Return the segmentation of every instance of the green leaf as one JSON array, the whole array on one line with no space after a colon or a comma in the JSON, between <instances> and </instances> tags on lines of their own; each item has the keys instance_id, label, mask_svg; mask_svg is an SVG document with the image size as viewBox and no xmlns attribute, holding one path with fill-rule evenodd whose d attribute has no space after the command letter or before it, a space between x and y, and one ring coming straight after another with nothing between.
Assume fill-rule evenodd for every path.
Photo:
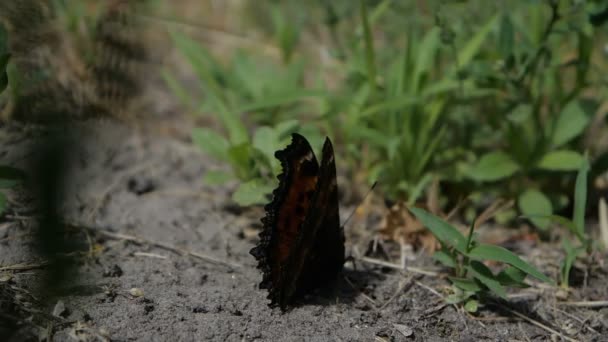
<instances>
[{"instance_id":1,"label":"green leaf","mask_svg":"<svg viewBox=\"0 0 608 342\"><path fill-rule=\"evenodd\" d=\"M462 68L468 65L478 53L482 47L485 40L488 35L496 25L499 16L500 15L496 14L483 26L478 30L464 46L459 49L457 60L457 65Z\"/></svg>"},{"instance_id":2,"label":"green leaf","mask_svg":"<svg viewBox=\"0 0 608 342\"><path fill-rule=\"evenodd\" d=\"M574 199L574 204L573 221L577 230L577 236L582 239L585 235L585 217L587 194L587 174L589 170L589 163L585 157L583 161L580 165L580 168L576 179Z\"/></svg>"},{"instance_id":3,"label":"green leaf","mask_svg":"<svg viewBox=\"0 0 608 342\"><path fill-rule=\"evenodd\" d=\"M499 261L513 266L542 281L553 284L553 281L535 268L510 251L502 247L485 244L480 244L471 250L468 256L472 259L484 261L487 260Z\"/></svg>"},{"instance_id":4,"label":"green leaf","mask_svg":"<svg viewBox=\"0 0 608 342\"><path fill-rule=\"evenodd\" d=\"M256 204L262 204L268 202L267 196L273 192L274 186L270 184L261 182L260 180L253 180L241 184L235 192L233 193L232 198L235 202L242 206L248 206Z\"/></svg>"},{"instance_id":5,"label":"green leaf","mask_svg":"<svg viewBox=\"0 0 608 342\"><path fill-rule=\"evenodd\" d=\"M457 287L465 291L474 292L478 292L482 290L482 287L476 281L472 279L462 278L452 277L448 277L451 282Z\"/></svg>"},{"instance_id":6,"label":"green leaf","mask_svg":"<svg viewBox=\"0 0 608 342\"><path fill-rule=\"evenodd\" d=\"M499 36L498 39L498 49L503 58L507 58L508 56L513 54L513 49L515 42L515 36L513 24L508 13L503 13L501 16Z\"/></svg>"},{"instance_id":7,"label":"green leaf","mask_svg":"<svg viewBox=\"0 0 608 342\"><path fill-rule=\"evenodd\" d=\"M563 247L566 253L566 255L560 266L560 270L561 282L562 287L569 287L569 279L570 271L574 262L578 256L583 250L581 247L575 248L572 244L568 239L564 239L562 242Z\"/></svg>"},{"instance_id":8,"label":"green leaf","mask_svg":"<svg viewBox=\"0 0 608 342\"><path fill-rule=\"evenodd\" d=\"M467 312L473 313L477 312L479 306L479 302L477 300L471 299L465 303L464 308Z\"/></svg>"},{"instance_id":9,"label":"green leaf","mask_svg":"<svg viewBox=\"0 0 608 342\"><path fill-rule=\"evenodd\" d=\"M448 304L457 304L463 301L464 299L461 295L457 294L451 294L445 297L445 302Z\"/></svg>"},{"instance_id":10,"label":"green leaf","mask_svg":"<svg viewBox=\"0 0 608 342\"><path fill-rule=\"evenodd\" d=\"M275 130L267 126L261 126L255 131L253 139L253 146L259 150L270 160L274 163L278 165L278 161L274 157L274 153L279 147L279 136Z\"/></svg>"},{"instance_id":11,"label":"green leaf","mask_svg":"<svg viewBox=\"0 0 608 342\"><path fill-rule=\"evenodd\" d=\"M489 268L482 263L478 261L471 261L471 262L468 268L472 275L494 293L501 297L506 299L506 292L504 288L496 279Z\"/></svg>"},{"instance_id":12,"label":"green leaf","mask_svg":"<svg viewBox=\"0 0 608 342\"><path fill-rule=\"evenodd\" d=\"M206 172L203 178L203 182L210 185L220 185L224 184L233 179L234 179L234 176L231 172L215 170L211 170Z\"/></svg>"},{"instance_id":13,"label":"green leaf","mask_svg":"<svg viewBox=\"0 0 608 342\"><path fill-rule=\"evenodd\" d=\"M531 222L538 227L542 229L546 229L550 223L550 221L547 217L553 213L553 210L551 202L542 192L535 190L527 190L519 196L518 203L519 209L524 215L529 217ZM535 216L541 216L539 217L533 217Z\"/></svg>"},{"instance_id":14,"label":"green leaf","mask_svg":"<svg viewBox=\"0 0 608 342\"><path fill-rule=\"evenodd\" d=\"M443 250L439 250L441 251L438 251L433 254L433 258L445 266L448 267L452 268L456 267L456 261L454 257L445 251Z\"/></svg>"},{"instance_id":15,"label":"green leaf","mask_svg":"<svg viewBox=\"0 0 608 342\"><path fill-rule=\"evenodd\" d=\"M461 253L466 255L466 241L463 235L455 228L438 217L422 209L414 207L408 209L421 221L424 226L428 228L439 241L445 246L451 246Z\"/></svg>"},{"instance_id":16,"label":"green leaf","mask_svg":"<svg viewBox=\"0 0 608 342\"><path fill-rule=\"evenodd\" d=\"M552 144L554 147L558 147L566 143L581 134L588 125L590 118L586 113L578 101L572 101L563 108L557 119L553 133L552 140Z\"/></svg>"},{"instance_id":17,"label":"green leaf","mask_svg":"<svg viewBox=\"0 0 608 342\"><path fill-rule=\"evenodd\" d=\"M228 150L228 156L229 160L237 178L243 180L252 178L253 174L253 170L252 159L253 149L249 143L242 143L235 146L231 146Z\"/></svg>"},{"instance_id":18,"label":"green leaf","mask_svg":"<svg viewBox=\"0 0 608 342\"><path fill-rule=\"evenodd\" d=\"M520 287L527 287L527 284L524 283L525 277L526 279L527 274L521 270L517 268L512 266L508 266L497 275L496 278L503 286Z\"/></svg>"},{"instance_id":19,"label":"green leaf","mask_svg":"<svg viewBox=\"0 0 608 342\"><path fill-rule=\"evenodd\" d=\"M194 128L192 132L192 138L195 143L204 151L214 158L221 160L227 160L227 152L230 146L228 141L224 137L217 133L208 129L202 128Z\"/></svg>"},{"instance_id":20,"label":"green leaf","mask_svg":"<svg viewBox=\"0 0 608 342\"><path fill-rule=\"evenodd\" d=\"M492 152L482 156L477 164L470 170L470 177L479 181L494 181L506 178L512 175L520 169L519 165L504 152Z\"/></svg>"},{"instance_id":21,"label":"green leaf","mask_svg":"<svg viewBox=\"0 0 608 342\"><path fill-rule=\"evenodd\" d=\"M567 150L559 150L550 152L544 156L539 162L537 166L542 169L554 171L567 171L578 170L584 158L581 154L575 151Z\"/></svg>"},{"instance_id":22,"label":"green leaf","mask_svg":"<svg viewBox=\"0 0 608 342\"><path fill-rule=\"evenodd\" d=\"M412 93L417 94L423 77L434 64L436 54L441 46L440 33L440 28L434 27L428 31L423 38L419 46L417 58L411 80L409 85Z\"/></svg>"}]
</instances>

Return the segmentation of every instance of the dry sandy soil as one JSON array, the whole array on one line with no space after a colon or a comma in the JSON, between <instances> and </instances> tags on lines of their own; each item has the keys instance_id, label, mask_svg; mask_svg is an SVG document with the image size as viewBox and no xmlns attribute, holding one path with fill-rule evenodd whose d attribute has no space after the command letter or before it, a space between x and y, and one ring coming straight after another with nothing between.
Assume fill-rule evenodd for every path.
<instances>
[{"instance_id":1,"label":"dry sandy soil","mask_svg":"<svg viewBox=\"0 0 608 342\"><path fill-rule=\"evenodd\" d=\"M229 187L209 187L200 182L205 170L220 167L187 142L107 122L79 126L78 146L73 150L62 210L65 221L72 225L66 232L72 242L70 256L76 261L62 281L48 278L46 262L36 248L34 214L29 208L29 199L18 190L9 192L10 208L1 219L0 238L1 333L12 335L11 341L46 339L56 341L372 341L535 341L565 340L566 336L579 341L608 341L608 308L570 307L557 304L554 289L534 287L517 293L507 302L496 301L481 308L477 316L469 315L441 300L447 282L444 278L359 262L347 264L343 273L331 289L312 294L285 313L267 306L266 292L257 288L261 276L248 252L256 241L255 230L262 212L258 209L241 211L229 204ZM571 294L569 301L608 299L606 266L592 270L585 287L581 286ZM23 166L32 155L23 155L31 139L22 134L12 134L0 148L0 163ZM364 251L370 240L355 237L354 226L366 230L364 220L347 225L347 253L351 254L355 245ZM531 249L536 254L526 256L533 261L561 257L554 247L541 245ZM438 270L428 257L420 256L408 264L426 270ZM554 275L556 269L538 261L546 274ZM351 210L342 209L343 218Z\"/></svg>"}]
</instances>

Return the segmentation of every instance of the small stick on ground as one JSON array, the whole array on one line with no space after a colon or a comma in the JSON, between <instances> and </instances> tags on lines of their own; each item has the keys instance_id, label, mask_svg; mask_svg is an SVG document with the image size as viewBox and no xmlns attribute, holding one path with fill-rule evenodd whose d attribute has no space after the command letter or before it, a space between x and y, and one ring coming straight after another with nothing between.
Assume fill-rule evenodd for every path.
<instances>
[{"instance_id":1,"label":"small stick on ground","mask_svg":"<svg viewBox=\"0 0 608 342\"><path fill-rule=\"evenodd\" d=\"M587 324L587 319L583 319L558 308L553 309L568 317L577 321L581 324L583 329L585 328L591 332L596 333L594 334L599 334L599 332Z\"/></svg>"},{"instance_id":2,"label":"small stick on ground","mask_svg":"<svg viewBox=\"0 0 608 342\"><path fill-rule=\"evenodd\" d=\"M12 265L0 267L0 271L26 271L30 270L37 269L47 266L49 263L48 261L44 261L44 262L28 264L23 263L19 264Z\"/></svg>"},{"instance_id":3,"label":"small stick on ground","mask_svg":"<svg viewBox=\"0 0 608 342\"><path fill-rule=\"evenodd\" d=\"M560 332L557 331L535 320L516 311L504 306L505 305L500 305L500 307L512 314L546 331L559 336L563 339L567 341L574 342L579 342L579 341L573 338L566 336Z\"/></svg>"},{"instance_id":4,"label":"small stick on ground","mask_svg":"<svg viewBox=\"0 0 608 342\"><path fill-rule=\"evenodd\" d=\"M402 281L398 288L388 301L385 302L381 307L376 310L380 311L383 310L390 303L398 297L403 291L407 291L411 286L413 283L413 276L409 276L405 281Z\"/></svg>"},{"instance_id":5,"label":"small stick on ground","mask_svg":"<svg viewBox=\"0 0 608 342\"><path fill-rule=\"evenodd\" d=\"M95 228L78 225L70 224L69 227L83 229L100 234L109 238L128 241L141 245L141 244L153 246L171 251L178 254L187 255L209 262L229 267L230 268L241 268L242 265L235 263L218 259L204 254L181 248L165 243L148 240L135 236L118 233L115 233Z\"/></svg>"},{"instance_id":6,"label":"small stick on ground","mask_svg":"<svg viewBox=\"0 0 608 342\"><path fill-rule=\"evenodd\" d=\"M365 263L377 265L390 268L407 271L424 275L436 277L440 274L437 272L431 271L420 268L408 266L404 268L402 265L389 262L377 259L366 257L360 257L356 259Z\"/></svg>"},{"instance_id":7,"label":"small stick on ground","mask_svg":"<svg viewBox=\"0 0 608 342\"><path fill-rule=\"evenodd\" d=\"M163 255L153 253L141 252L134 252L133 255L138 256L148 257L153 258L163 259L167 259L167 257Z\"/></svg>"},{"instance_id":8,"label":"small stick on ground","mask_svg":"<svg viewBox=\"0 0 608 342\"><path fill-rule=\"evenodd\" d=\"M559 302L556 304L563 306L579 307L594 308L607 307L608 305L608 300L603 300L601 301L589 301L567 302Z\"/></svg>"}]
</instances>

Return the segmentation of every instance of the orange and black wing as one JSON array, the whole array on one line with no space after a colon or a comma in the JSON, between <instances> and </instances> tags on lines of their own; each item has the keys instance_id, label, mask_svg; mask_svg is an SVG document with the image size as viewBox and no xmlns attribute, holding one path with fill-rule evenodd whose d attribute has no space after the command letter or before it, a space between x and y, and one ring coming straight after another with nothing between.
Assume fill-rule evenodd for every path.
<instances>
[{"instance_id":1,"label":"orange and black wing","mask_svg":"<svg viewBox=\"0 0 608 342\"><path fill-rule=\"evenodd\" d=\"M279 185L273 192L273 201L265 206L266 214L262 221L264 230L259 234L260 242L250 252L258 261L258 267L263 271L263 278L259 288L269 289L269 297L272 306L279 304L283 309L291 299L292 291L286 289L292 282L292 273L289 265L293 259L293 252L303 229L307 216L309 215L319 180L319 164L309 143L304 137L298 134L292 134L292 143L284 149L276 152L275 157L281 162L282 172L278 177Z\"/></svg>"},{"instance_id":2,"label":"orange and black wing","mask_svg":"<svg viewBox=\"0 0 608 342\"><path fill-rule=\"evenodd\" d=\"M288 264L289 268L286 273L290 281L286 288L287 298L303 294L315 288L321 287L331 282L342 269L344 262L344 234L340 223L338 201L338 190L334 155L331 141L327 138L324 144L322 158L317 185L310 209L290 260Z\"/></svg>"}]
</instances>

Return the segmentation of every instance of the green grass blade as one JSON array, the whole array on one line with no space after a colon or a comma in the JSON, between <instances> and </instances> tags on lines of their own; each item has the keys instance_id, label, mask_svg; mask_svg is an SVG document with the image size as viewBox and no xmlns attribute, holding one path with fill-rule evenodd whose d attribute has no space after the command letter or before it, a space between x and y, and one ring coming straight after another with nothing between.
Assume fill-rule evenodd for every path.
<instances>
[{"instance_id":1,"label":"green grass blade","mask_svg":"<svg viewBox=\"0 0 608 342\"><path fill-rule=\"evenodd\" d=\"M445 246L453 247L459 252L466 255L466 240L462 234L455 228L438 217L422 209L414 207L408 209L421 221L424 226L428 228L439 241Z\"/></svg>"},{"instance_id":2,"label":"green grass blade","mask_svg":"<svg viewBox=\"0 0 608 342\"><path fill-rule=\"evenodd\" d=\"M499 14L496 14L467 42L463 48L459 51L457 60L459 68L462 68L469 64L482 47L485 40L488 35L497 24L499 16Z\"/></svg>"},{"instance_id":3,"label":"green grass blade","mask_svg":"<svg viewBox=\"0 0 608 342\"><path fill-rule=\"evenodd\" d=\"M495 277L489 268L482 263L477 261L471 261L469 267L467 268L472 275L484 285L490 289L494 293L501 297L501 298L506 299L506 291L500 283Z\"/></svg>"},{"instance_id":4,"label":"green grass blade","mask_svg":"<svg viewBox=\"0 0 608 342\"><path fill-rule=\"evenodd\" d=\"M435 27L427 33L420 44L417 57L416 62L410 83L410 90L412 94L417 94L420 90L422 78L434 64L436 54L441 45L440 34L440 28Z\"/></svg>"},{"instance_id":5,"label":"green grass blade","mask_svg":"<svg viewBox=\"0 0 608 342\"><path fill-rule=\"evenodd\" d=\"M584 237L585 225L585 215L587 195L587 174L589 170L589 164L586 158L581 164L581 165L577 175L575 187L573 221L577 230L577 236Z\"/></svg>"},{"instance_id":6,"label":"green grass blade","mask_svg":"<svg viewBox=\"0 0 608 342\"><path fill-rule=\"evenodd\" d=\"M376 87L376 60L370 23L366 5L364 0L360 0L360 14L362 22L364 34L366 67L367 67L367 74L369 85L373 92Z\"/></svg>"},{"instance_id":7,"label":"green grass blade","mask_svg":"<svg viewBox=\"0 0 608 342\"><path fill-rule=\"evenodd\" d=\"M493 245L482 244L473 248L470 252L468 256L472 259L483 261L490 260L502 262L513 266L542 281L553 284L552 280L543 274L531 265L526 262L510 251L502 247Z\"/></svg>"},{"instance_id":8,"label":"green grass blade","mask_svg":"<svg viewBox=\"0 0 608 342\"><path fill-rule=\"evenodd\" d=\"M298 90L288 93L278 94L260 99L260 100L237 109L234 111L238 113L254 111L276 107L293 103L307 98L316 97L322 97L326 95L326 91L316 90Z\"/></svg>"}]
</instances>

